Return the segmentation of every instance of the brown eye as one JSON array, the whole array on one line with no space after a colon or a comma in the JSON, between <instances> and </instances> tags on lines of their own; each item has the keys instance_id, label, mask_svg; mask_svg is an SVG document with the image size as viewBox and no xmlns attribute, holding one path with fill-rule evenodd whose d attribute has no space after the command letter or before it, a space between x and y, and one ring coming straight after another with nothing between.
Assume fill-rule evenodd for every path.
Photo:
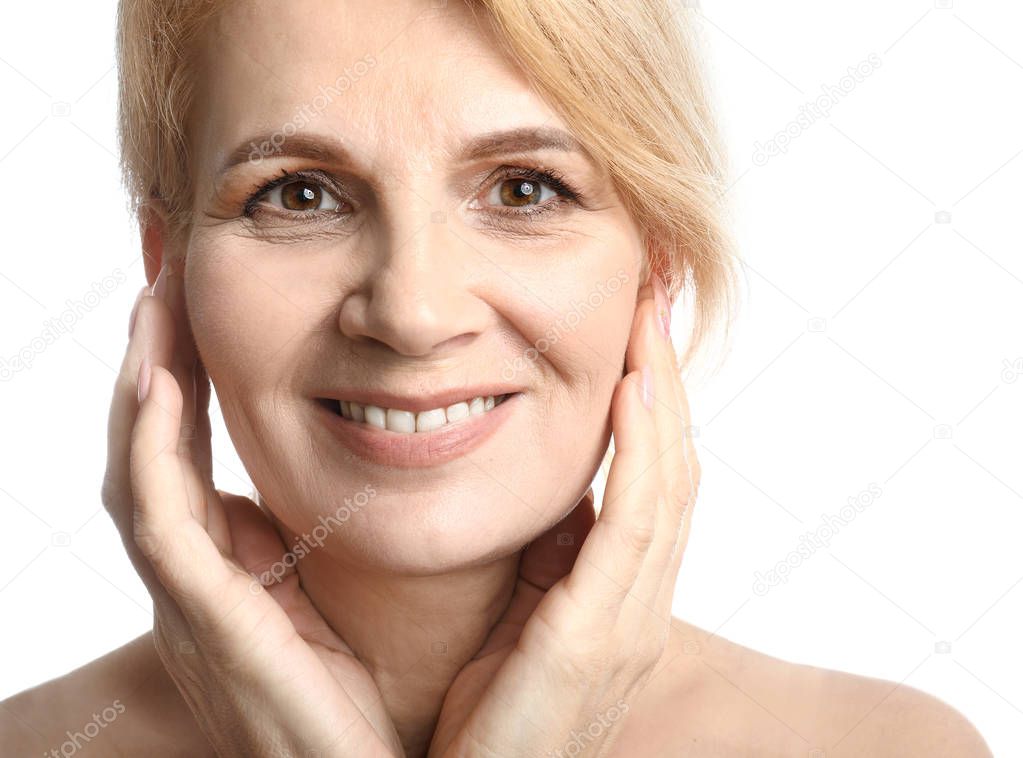
<instances>
[{"instance_id":1,"label":"brown eye","mask_svg":"<svg viewBox=\"0 0 1023 758\"><path fill-rule=\"evenodd\" d=\"M528 205L535 205L557 194L548 187L549 193L545 195L542 190L546 185L533 179L511 178L496 184L488 200L511 207L520 207Z\"/></svg>"},{"instance_id":2,"label":"brown eye","mask_svg":"<svg viewBox=\"0 0 1023 758\"><path fill-rule=\"evenodd\" d=\"M303 212L337 209L339 204L336 199L317 184L304 180L298 180L279 185L268 192L266 198L267 202L288 211Z\"/></svg>"}]
</instances>

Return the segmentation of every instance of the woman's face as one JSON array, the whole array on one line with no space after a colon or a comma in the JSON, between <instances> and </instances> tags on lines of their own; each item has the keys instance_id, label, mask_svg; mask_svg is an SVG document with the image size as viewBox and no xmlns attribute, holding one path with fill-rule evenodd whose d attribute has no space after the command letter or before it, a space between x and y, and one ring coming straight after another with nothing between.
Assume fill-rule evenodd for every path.
<instances>
[{"instance_id":1,"label":"woman's face","mask_svg":"<svg viewBox=\"0 0 1023 758\"><path fill-rule=\"evenodd\" d=\"M215 386L230 435L256 486L278 520L297 535L329 529L328 551L395 570L436 571L511 553L560 519L586 490L610 438L609 405L620 377L644 259L640 235L603 169L570 146L565 125L502 54L496 36L460 2L377 2L373 0L304 0L300 3L231 2L206 35L190 133L196 216L185 254L187 304L196 345ZM387 425L445 420L448 413L419 416L400 412L446 409L474 396L516 393L493 409L423 433L383 429L336 414L339 399L382 405ZM536 134L500 137L512 129Z\"/></svg>"}]
</instances>

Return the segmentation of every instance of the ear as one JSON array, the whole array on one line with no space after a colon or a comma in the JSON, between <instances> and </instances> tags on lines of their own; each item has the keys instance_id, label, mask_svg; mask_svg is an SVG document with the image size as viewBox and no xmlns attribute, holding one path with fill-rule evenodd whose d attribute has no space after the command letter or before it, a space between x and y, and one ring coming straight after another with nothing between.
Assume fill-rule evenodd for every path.
<instances>
[{"instance_id":1,"label":"ear","mask_svg":"<svg viewBox=\"0 0 1023 758\"><path fill-rule=\"evenodd\" d=\"M169 228L168 215L162 202L157 199L150 199L139 210L139 223L146 278L147 282L151 287L154 283L163 265L172 257L169 253Z\"/></svg>"}]
</instances>

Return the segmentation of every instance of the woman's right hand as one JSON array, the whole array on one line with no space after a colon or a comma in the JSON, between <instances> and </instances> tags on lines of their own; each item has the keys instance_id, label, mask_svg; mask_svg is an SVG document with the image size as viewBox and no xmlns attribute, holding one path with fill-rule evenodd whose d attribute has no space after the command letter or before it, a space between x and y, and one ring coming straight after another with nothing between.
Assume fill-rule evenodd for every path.
<instances>
[{"instance_id":1,"label":"woman's right hand","mask_svg":"<svg viewBox=\"0 0 1023 758\"><path fill-rule=\"evenodd\" d=\"M139 293L127 350L113 394L108 427L108 462L102 490L103 503L115 521L131 560L153 599L153 641L164 665L218 756L389 756L405 754L375 682L344 641L329 627L302 589L292 564L280 580L263 587L257 578L280 563L287 550L271 521L251 499L221 492L213 487L208 410L210 383L201 362L196 356L185 311L181 275L165 266L155 296ZM148 380L139 373L144 358L148 359Z\"/></svg>"}]
</instances>

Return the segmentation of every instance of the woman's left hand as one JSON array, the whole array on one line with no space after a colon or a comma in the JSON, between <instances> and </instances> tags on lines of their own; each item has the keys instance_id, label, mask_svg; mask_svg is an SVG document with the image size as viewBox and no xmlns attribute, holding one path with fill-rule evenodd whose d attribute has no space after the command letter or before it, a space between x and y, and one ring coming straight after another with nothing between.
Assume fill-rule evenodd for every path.
<instances>
[{"instance_id":1,"label":"woman's left hand","mask_svg":"<svg viewBox=\"0 0 1023 758\"><path fill-rule=\"evenodd\" d=\"M594 517L592 488L569 516L534 542L522 554L516 588L510 606L477 655L461 671L448 691L429 751L430 756L521 756L571 753L569 743L583 741L589 756L607 756L620 730L617 723L642 691L664 653L670 632L673 592L686 542L700 471L690 434L688 407L673 346L661 325L667 300L660 282L641 288L626 356L627 373L615 389L611 410L615 449L599 520ZM650 366L649 407L643 401L642 366ZM558 534L574 534L579 547L561 544Z\"/></svg>"}]
</instances>

